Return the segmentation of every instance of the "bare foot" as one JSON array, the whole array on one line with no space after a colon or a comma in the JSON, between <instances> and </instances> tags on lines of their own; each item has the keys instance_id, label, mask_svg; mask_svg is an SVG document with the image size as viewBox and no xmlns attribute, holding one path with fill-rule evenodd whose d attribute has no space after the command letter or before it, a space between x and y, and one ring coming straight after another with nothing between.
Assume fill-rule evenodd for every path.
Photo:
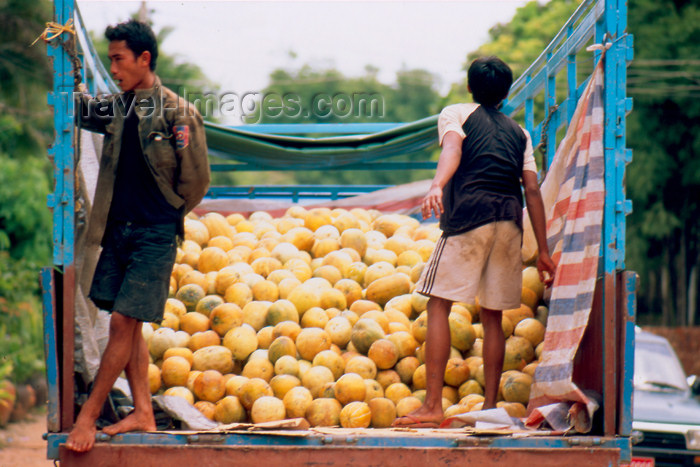
<instances>
[{"instance_id":1,"label":"bare foot","mask_svg":"<svg viewBox=\"0 0 700 467\"><path fill-rule=\"evenodd\" d=\"M95 442L96 429L94 421L81 421L79 418L70 433L66 442L66 447L71 450L78 452L87 452L92 448Z\"/></svg>"},{"instance_id":2,"label":"bare foot","mask_svg":"<svg viewBox=\"0 0 700 467\"><path fill-rule=\"evenodd\" d=\"M104 428L102 431L111 436L116 434L137 431L156 431L156 425L152 413L147 415L142 413L133 412L127 416L127 417L115 424Z\"/></svg>"},{"instance_id":3,"label":"bare foot","mask_svg":"<svg viewBox=\"0 0 700 467\"><path fill-rule=\"evenodd\" d=\"M393 427L427 428L438 427L443 420L444 416L441 407L436 410L429 409L424 405L416 410L406 415L395 420L392 424Z\"/></svg>"}]
</instances>

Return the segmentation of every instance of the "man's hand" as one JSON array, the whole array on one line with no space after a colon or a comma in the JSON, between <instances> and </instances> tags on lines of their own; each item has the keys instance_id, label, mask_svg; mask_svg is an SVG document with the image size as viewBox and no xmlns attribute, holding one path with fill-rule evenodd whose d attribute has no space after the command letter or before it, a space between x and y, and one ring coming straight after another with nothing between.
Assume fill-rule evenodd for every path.
<instances>
[{"instance_id":1,"label":"man's hand","mask_svg":"<svg viewBox=\"0 0 700 467\"><path fill-rule=\"evenodd\" d=\"M431 187L424 199L421 206L422 216L424 220L430 218L433 211L438 219L443 211L442 197L443 191L439 186L431 186Z\"/></svg>"},{"instance_id":2,"label":"man's hand","mask_svg":"<svg viewBox=\"0 0 700 467\"><path fill-rule=\"evenodd\" d=\"M546 287L550 287L554 281L555 273L556 268L550 256L546 252L538 255L537 265L537 269L539 273L540 280L544 283Z\"/></svg>"}]
</instances>

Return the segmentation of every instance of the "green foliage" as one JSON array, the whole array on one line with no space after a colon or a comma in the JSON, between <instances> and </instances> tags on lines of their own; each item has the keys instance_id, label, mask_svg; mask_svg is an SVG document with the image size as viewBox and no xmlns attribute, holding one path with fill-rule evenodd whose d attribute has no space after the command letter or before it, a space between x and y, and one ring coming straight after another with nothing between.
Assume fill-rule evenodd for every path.
<instances>
[{"instance_id":1,"label":"green foliage","mask_svg":"<svg viewBox=\"0 0 700 467\"><path fill-rule=\"evenodd\" d=\"M11 259L7 252L0 252L0 367L12 368L12 379L16 382L23 383L36 374L44 370L42 313L39 299L38 272L38 265L32 261Z\"/></svg>"},{"instance_id":2,"label":"green foliage","mask_svg":"<svg viewBox=\"0 0 700 467\"><path fill-rule=\"evenodd\" d=\"M5 0L0 3L0 84L0 153L4 153L4 157L20 158L30 156L43 158L51 133L51 115L46 105L46 93L51 81L51 72L46 56L46 47L41 40L34 46L29 46L44 28L44 23L51 18L51 4L47 1L28 2L21 0Z\"/></svg>"},{"instance_id":3,"label":"green foliage","mask_svg":"<svg viewBox=\"0 0 700 467\"><path fill-rule=\"evenodd\" d=\"M9 251L11 258L18 260L23 258L36 261L48 261L51 249L51 215L46 205L47 195L50 191L47 173L48 160L30 159L18 160L3 157L0 153L0 251Z\"/></svg>"},{"instance_id":4,"label":"green foliage","mask_svg":"<svg viewBox=\"0 0 700 467\"><path fill-rule=\"evenodd\" d=\"M0 380L6 377L21 383L43 370L43 337L38 282L39 265L50 261L51 247L51 216L46 204L51 182L50 164L48 160L46 148L53 136L51 113L45 100L51 83L51 68L46 56L46 47L42 40L31 48L30 43L44 30L45 22L51 19L52 4L47 1L0 0L0 122Z\"/></svg>"}]
</instances>

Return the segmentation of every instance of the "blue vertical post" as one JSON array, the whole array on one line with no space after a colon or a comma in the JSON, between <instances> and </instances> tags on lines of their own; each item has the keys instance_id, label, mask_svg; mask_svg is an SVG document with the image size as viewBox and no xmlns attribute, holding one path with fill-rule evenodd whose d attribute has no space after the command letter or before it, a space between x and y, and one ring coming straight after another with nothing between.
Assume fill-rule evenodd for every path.
<instances>
[{"instance_id":1,"label":"blue vertical post","mask_svg":"<svg viewBox=\"0 0 700 467\"><path fill-rule=\"evenodd\" d=\"M54 265L59 266L72 265L74 258L73 244L74 234L74 169L73 165L74 149L73 145L74 131L72 94L74 87L72 65L69 55L57 40L53 40L46 49L53 62L53 90L48 96L48 104L53 107L54 117L55 138L48 152L54 164L55 190L49 197L48 206L53 209L53 225ZM73 0L54 0L54 21L63 25L73 17L74 7ZM64 32L59 38L63 41L68 42L74 39L69 33Z\"/></svg>"},{"instance_id":2,"label":"blue vertical post","mask_svg":"<svg viewBox=\"0 0 700 467\"><path fill-rule=\"evenodd\" d=\"M603 330L605 346L604 359L604 407L610 409L616 407L618 399L621 405L618 411L621 417L617 418L608 410L605 414L605 434L629 431L627 426L631 420L631 405L629 400L620 400L620 395L628 392L631 381L622 380L618 374L615 362L619 360L618 352L627 352L630 346L617 347L617 343L634 338L624 331L623 320L626 316L618 307L618 295L625 292L618 287L617 275L624 267L625 241L625 216L631 208L630 202L625 199L624 180L625 163L630 154L626 149L626 115L632 103L626 98L626 70L628 54L626 47L627 9L625 0L606 0L604 14L596 26L596 42L610 45L605 54L605 81L604 85L605 111L604 143L606 193L601 244L601 262L603 277L602 299L604 314ZM628 354L626 360L634 357ZM610 391L617 386L618 391Z\"/></svg>"},{"instance_id":3,"label":"blue vertical post","mask_svg":"<svg viewBox=\"0 0 700 467\"><path fill-rule=\"evenodd\" d=\"M73 373L74 327L73 314L75 291L74 245L75 231L75 182L74 149L75 130L73 118L73 99L74 81L71 57L67 49L75 50L75 38L71 33L65 32L48 44L47 52L53 63L53 87L48 96L48 104L53 107L55 138L49 150L49 157L53 161L55 182L54 191L48 198L48 205L53 211L53 261L57 270L53 290L55 297L55 339L48 344L56 347L58 367L56 382L59 388L59 414L61 430L69 430L73 424ZM74 17L74 0L54 0L54 22L64 25ZM50 421L54 414L49 414Z\"/></svg>"}]
</instances>

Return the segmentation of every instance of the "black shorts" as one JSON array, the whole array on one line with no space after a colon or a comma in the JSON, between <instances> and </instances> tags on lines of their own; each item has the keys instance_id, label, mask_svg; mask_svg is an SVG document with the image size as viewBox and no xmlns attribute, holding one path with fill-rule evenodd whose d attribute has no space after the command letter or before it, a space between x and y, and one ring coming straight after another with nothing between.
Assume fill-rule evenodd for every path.
<instances>
[{"instance_id":1,"label":"black shorts","mask_svg":"<svg viewBox=\"0 0 700 467\"><path fill-rule=\"evenodd\" d=\"M123 315L142 321L153 322L162 322L165 303L168 297L170 278L177 251L176 240L177 224L140 225L129 222L114 222L107 225L102 244L103 248L96 269L89 295L90 299L100 308L111 312L116 311Z\"/></svg>"}]
</instances>

